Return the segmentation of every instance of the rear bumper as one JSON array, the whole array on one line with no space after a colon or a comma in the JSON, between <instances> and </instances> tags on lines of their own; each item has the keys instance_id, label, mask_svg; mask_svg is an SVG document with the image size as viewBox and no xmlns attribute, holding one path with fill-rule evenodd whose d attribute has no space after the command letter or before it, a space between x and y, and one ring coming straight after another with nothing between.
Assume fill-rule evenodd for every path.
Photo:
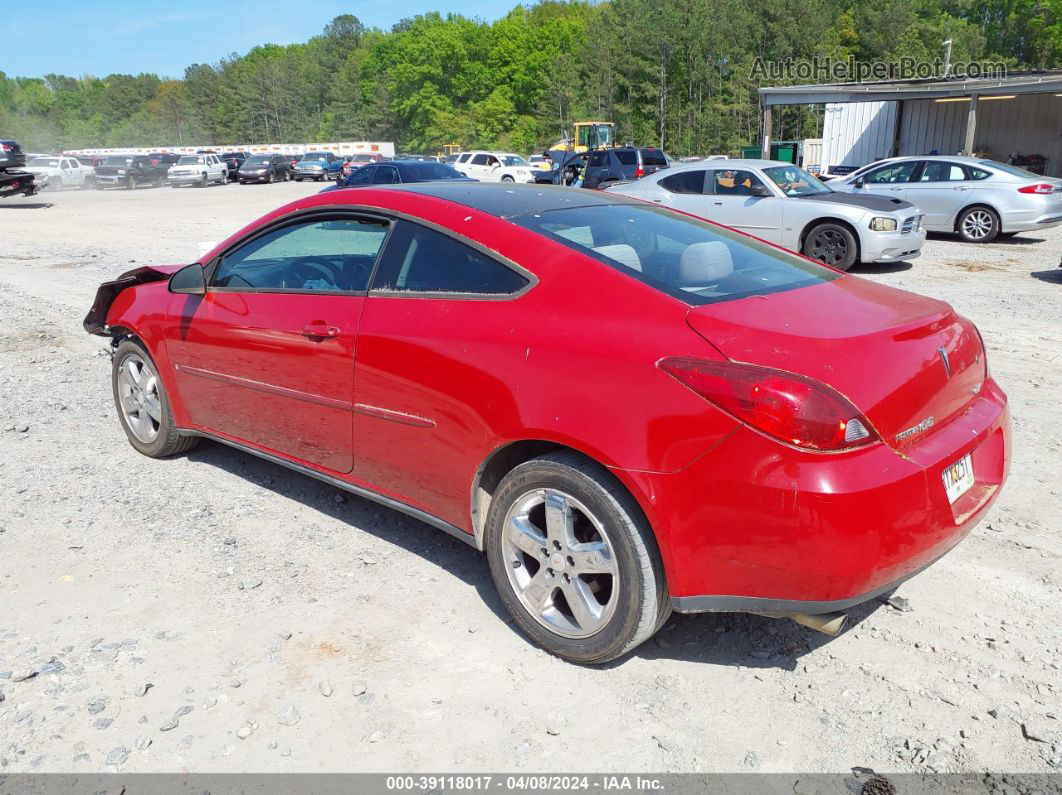
<instances>
[{"instance_id":1,"label":"rear bumper","mask_svg":"<svg viewBox=\"0 0 1062 795\"><path fill-rule=\"evenodd\" d=\"M1050 228L1062 224L1062 202L1057 205L1049 207L1047 212L1031 213L1022 212L1008 213L1003 214L1001 218L1001 228L1003 232L1010 232L1031 231Z\"/></svg>"},{"instance_id":2,"label":"rear bumper","mask_svg":"<svg viewBox=\"0 0 1062 795\"><path fill-rule=\"evenodd\" d=\"M1010 459L1010 419L1005 395L991 379L963 413L899 453L882 443L838 456L808 453L783 446L744 426L691 466L674 474L623 473L643 497L642 503L658 537L674 607L681 612L725 611L822 613L849 607L877 596L928 566L959 543L985 515L1005 481ZM976 483L953 504L948 502L942 479L944 468L971 453Z\"/></svg>"}]
</instances>

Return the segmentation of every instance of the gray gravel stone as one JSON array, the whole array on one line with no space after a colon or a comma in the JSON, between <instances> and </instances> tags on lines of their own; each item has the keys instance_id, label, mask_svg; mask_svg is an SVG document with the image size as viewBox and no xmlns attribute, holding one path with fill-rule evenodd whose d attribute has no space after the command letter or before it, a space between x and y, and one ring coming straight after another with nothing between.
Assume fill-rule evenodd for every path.
<instances>
[{"instance_id":1,"label":"gray gravel stone","mask_svg":"<svg viewBox=\"0 0 1062 795\"><path fill-rule=\"evenodd\" d=\"M94 721L94 727L98 730L103 730L108 728L113 722L113 718L99 718Z\"/></svg>"},{"instance_id":2,"label":"gray gravel stone","mask_svg":"<svg viewBox=\"0 0 1062 795\"><path fill-rule=\"evenodd\" d=\"M165 722L160 726L160 731L165 732L174 729L179 725L179 721L175 718L171 718Z\"/></svg>"},{"instance_id":3,"label":"gray gravel stone","mask_svg":"<svg viewBox=\"0 0 1062 795\"><path fill-rule=\"evenodd\" d=\"M119 766L123 764L127 761L129 753L129 749L124 747L115 747L108 754L105 761L106 764L112 766Z\"/></svg>"},{"instance_id":4,"label":"gray gravel stone","mask_svg":"<svg viewBox=\"0 0 1062 795\"><path fill-rule=\"evenodd\" d=\"M276 716L277 720L281 725L290 726L295 725L300 719L300 715L293 704L287 703L280 707Z\"/></svg>"},{"instance_id":5,"label":"gray gravel stone","mask_svg":"<svg viewBox=\"0 0 1062 795\"><path fill-rule=\"evenodd\" d=\"M152 739L144 735L139 735L135 742L135 748L141 751L145 750L152 745Z\"/></svg>"}]
</instances>

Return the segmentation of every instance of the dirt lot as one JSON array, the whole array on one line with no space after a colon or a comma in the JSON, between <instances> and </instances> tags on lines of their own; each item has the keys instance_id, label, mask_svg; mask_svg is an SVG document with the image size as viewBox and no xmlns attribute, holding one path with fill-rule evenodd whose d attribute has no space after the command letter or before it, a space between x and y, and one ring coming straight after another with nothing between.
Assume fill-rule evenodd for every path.
<instances>
[{"instance_id":1,"label":"dirt lot","mask_svg":"<svg viewBox=\"0 0 1062 795\"><path fill-rule=\"evenodd\" d=\"M227 448L206 442L185 458L154 462L129 447L114 415L103 343L80 328L97 283L141 263L193 261L200 241L217 241L263 212L321 186L290 184L54 194L0 204L0 731L0 771L137 771L570 770L843 771L860 764L882 771L1047 771L1062 767L1062 427L1059 405L1062 388L1062 228L981 247L935 237L911 266L861 269L865 277L947 300L981 326L994 374L1010 395L1015 421L1013 472L990 517L948 557L900 589L909 610L873 603L855 611L856 626L834 640L786 621L730 615L674 616L655 641L606 669L575 668L534 649L510 625L492 589L485 560L470 548L416 521Z\"/></svg>"}]
</instances>

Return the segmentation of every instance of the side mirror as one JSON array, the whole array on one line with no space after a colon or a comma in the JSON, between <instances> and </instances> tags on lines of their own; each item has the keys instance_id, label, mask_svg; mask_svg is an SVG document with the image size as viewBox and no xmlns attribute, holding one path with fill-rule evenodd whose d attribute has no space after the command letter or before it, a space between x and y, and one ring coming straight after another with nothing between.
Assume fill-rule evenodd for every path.
<instances>
[{"instance_id":1,"label":"side mirror","mask_svg":"<svg viewBox=\"0 0 1062 795\"><path fill-rule=\"evenodd\" d=\"M750 187L750 192L753 197L768 197L772 195L767 187L761 184L756 184L751 186Z\"/></svg>"},{"instance_id":2,"label":"side mirror","mask_svg":"<svg viewBox=\"0 0 1062 795\"><path fill-rule=\"evenodd\" d=\"M857 178L852 184L854 188L863 188L866 182L861 178Z\"/></svg>"},{"instance_id":3,"label":"side mirror","mask_svg":"<svg viewBox=\"0 0 1062 795\"><path fill-rule=\"evenodd\" d=\"M202 295L206 293L205 275L203 267L197 263L193 263L174 273L171 277L168 284L168 290L172 293Z\"/></svg>"}]
</instances>

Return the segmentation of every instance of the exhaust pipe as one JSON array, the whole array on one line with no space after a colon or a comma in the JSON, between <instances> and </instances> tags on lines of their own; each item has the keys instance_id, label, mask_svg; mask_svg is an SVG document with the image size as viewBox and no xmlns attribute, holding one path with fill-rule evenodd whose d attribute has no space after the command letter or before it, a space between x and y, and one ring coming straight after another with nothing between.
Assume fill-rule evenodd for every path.
<instances>
[{"instance_id":1,"label":"exhaust pipe","mask_svg":"<svg viewBox=\"0 0 1062 795\"><path fill-rule=\"evenodd\" d=\"M847 620L847 614L842 612L831 612L833 613L816 614L794 613L785 616L801 625L834 637L840 634Z\"/></svg>"}]
</instances>

